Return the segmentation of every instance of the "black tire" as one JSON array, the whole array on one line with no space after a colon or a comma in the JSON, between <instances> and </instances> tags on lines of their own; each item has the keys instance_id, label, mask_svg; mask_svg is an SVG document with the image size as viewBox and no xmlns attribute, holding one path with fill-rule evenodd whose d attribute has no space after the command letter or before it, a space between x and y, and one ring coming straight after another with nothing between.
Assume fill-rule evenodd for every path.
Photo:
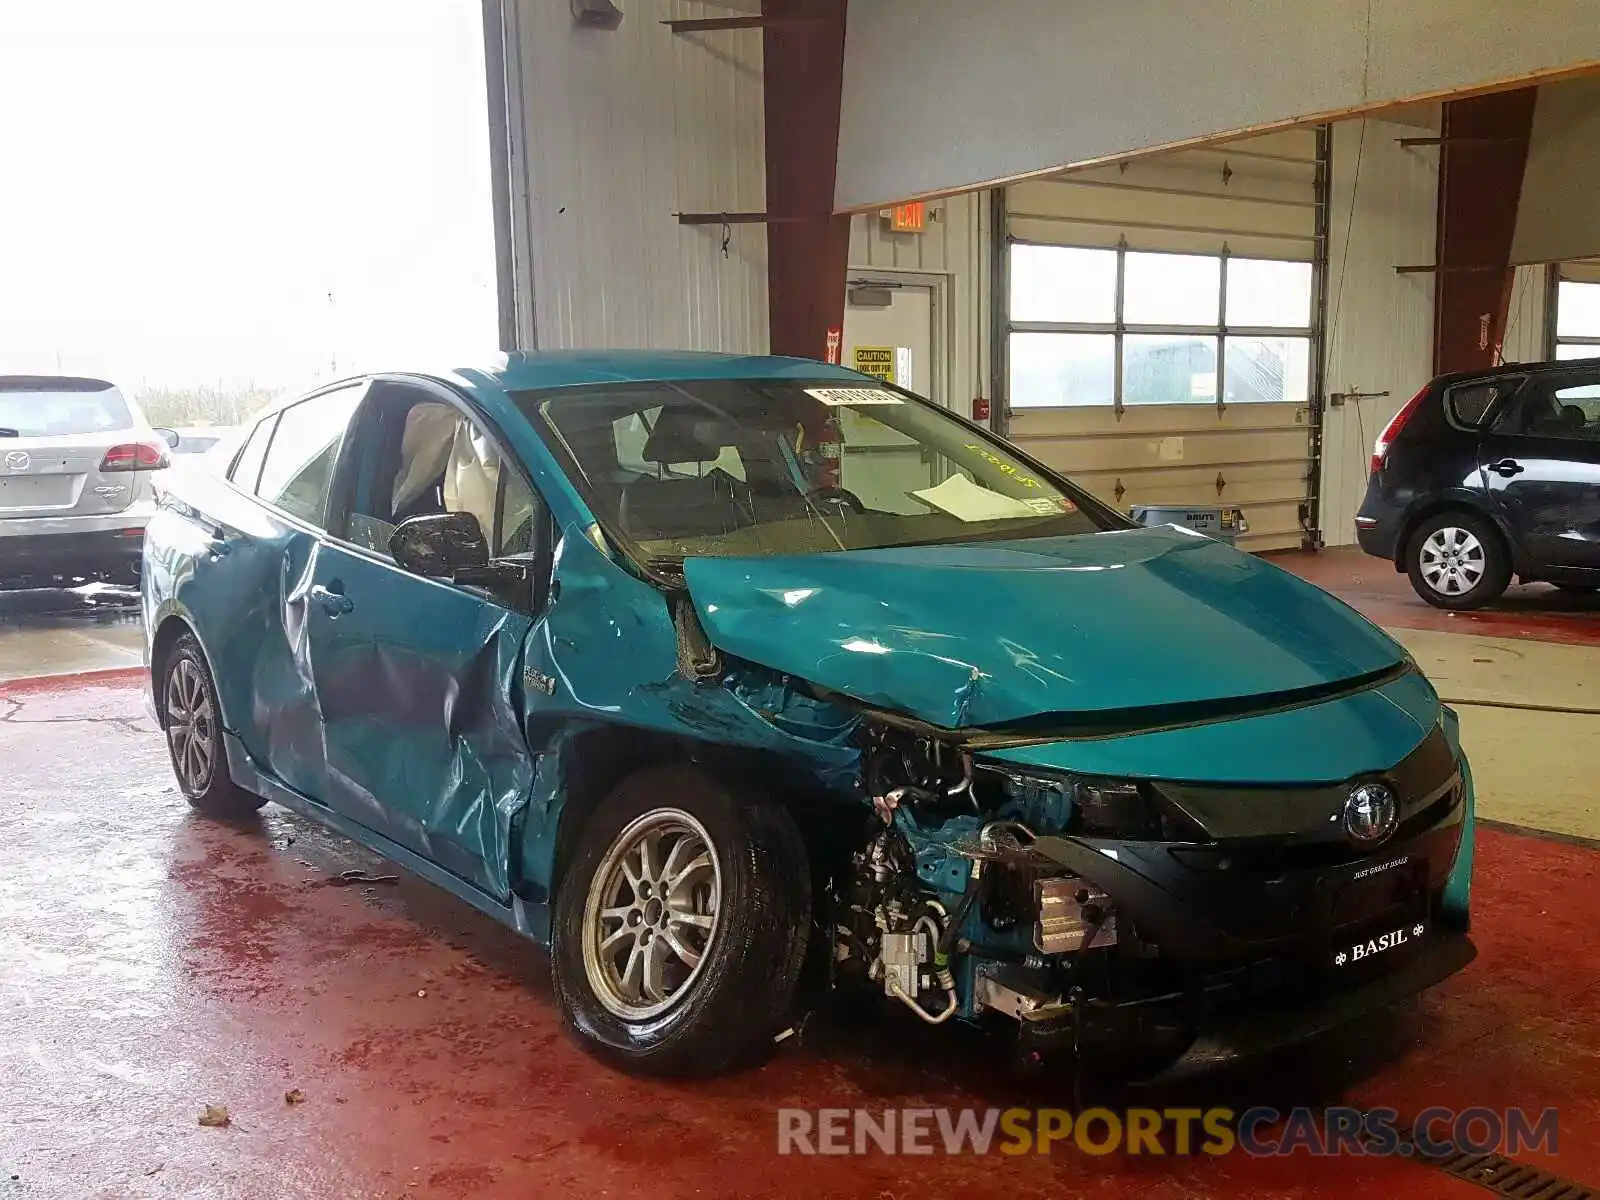
<instances>
[{"instance_id":1,"label":"black tire","mask_svg":"<svg viewBox=\"0 0 1600 1200\"><path fill-rule=\"evenodd\" d=\"M197 640L189 632L179 636L163 664L157 694L163 717L169 756L180 789L192 807L210 816L238 818L253 813L266 801L238 787L229 775L218 714L220 710L213 678Z\"/></svg>"},{"instance_id":2,"label":"black tire","mask_svg":"<svg viewBox=\"0 0 1600 1200\"><path fill-rule=\"evenodd\" d=\"M663 1076L709 1075L757 1061L787 1020L804 960L810 923L811 887L805 846L790 816L777 802L753 789L735 788L691 764L649 768L624 779L601 803L584 826L557 888L551 954L555 994L570 1030L585 1050L622 1071ZM611 984L597 983L586 966L586 923L595 919L592 950L606 927L594 914L625 895L625 904L641 904L637 883L607 897L607 879L619 879L628 838L653 821L676 826L692 847L702 831L712 850L710 870L720 871L714 921L695 969L668 994L662 1010L634 1017L617 1009L624 971ZM659 904L654 918L643 908L638 923L631 915L607 936L621 936L624 922L635 928L675 919ZM633 971L629 940L650 934L629 934L616 954L627 954L627 972ZM671 850L657 872L658 881L670 877ZM679 820L685 813L700 829L687 829Z\"/></svg>"},{"instance_id":3,"label":"black tire","mask_svg":"<svg viewBox=\"0 0 1600 1200\"><path fill-rule=\"evenodd\" d=\"M1479 608L1497 599L1510 584L1512 573L1510 555L1500 531L1489 519L1472 512L1453 510L1432 515L1418 526L1407 543L1406 562L1408 575L1415 592L1430 605L1452 611L1466 611ZM1458 557L1441 563L1440 553L1447 549Z\"/></svg>"}]
</instances>

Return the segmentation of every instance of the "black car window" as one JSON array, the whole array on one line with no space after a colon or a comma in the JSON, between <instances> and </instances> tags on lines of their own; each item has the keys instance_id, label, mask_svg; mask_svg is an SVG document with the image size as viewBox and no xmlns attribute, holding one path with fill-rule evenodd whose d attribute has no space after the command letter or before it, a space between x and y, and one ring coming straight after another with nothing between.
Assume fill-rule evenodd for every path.
<instances>
[{"instance_id":1,"label":"black car window","mask_svg":"<svg viewBox=\"0 0 1600 1200\"><path fill-rule=\"evenodd\" d=\"M508 466L486 432L453 405L402 388L377 391L370 412L363 418L350 466L356 480L344 533L349 541L387 557L394 528L410 517L445 512L467 512L476 517L496 559L534 552L541 504L520 472Z\"/></svg>"},{"instance_id":2,"label":"black car window","mask_svg":"<svg viewBox=\"0 0 1600 1200\"><path fill-rule=\"evenodd\" d=\"M1519 402L1497 424L1497 431L1518 435L1592 441L1600 440L1600 373L1554 375L1532 381L1519 398Z\"/></svg>"},{"instance_id":3,"label":"black car window","mask_svg":"<svg viewBox=\"0 0 1600 1200\"><path fill-rule=\"evenodd\" d=\"M1523 380L1519 377L1511 382L1485 382L1460 385L1450 389L1446 397L1446 404L1451 422L1464 429L1475 429L1481 427L1503 396L1513 392Z\"/></svg>"},{"instance_id":4,"label":"black car window","mask_svg":"<svg viewBox=\"0 0 1600 1200\"><path fill-rule=\"evenodd\" d=\"M228 476L240 489L253 494L256 489L269 443L278 418L275 412L263 419L255 426L234 462Z\"/></svg>"},{"instance_id":5,"label":"black car window","mask_svg":"<svg viewBox=\"0 0 1600 1200\"><path fill-rule=\"evenodd\" d=\"M260 498L303 520L319 525L323 523L333 468L343 436L364 389L362 385L352 385L312 397L284 409L280 414L261 471L257 492Z\"/></svg>"}]
</instances>

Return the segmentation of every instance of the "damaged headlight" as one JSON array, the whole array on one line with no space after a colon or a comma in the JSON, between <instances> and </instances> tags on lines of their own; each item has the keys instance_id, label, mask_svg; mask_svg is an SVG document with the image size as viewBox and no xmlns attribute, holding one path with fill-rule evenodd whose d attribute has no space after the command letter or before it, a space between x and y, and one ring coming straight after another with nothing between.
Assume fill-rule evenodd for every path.
<instances>
[{"instance_id":1,"label":"damaged headlight","mask_svg":"<svg viewBox=\"0 0 1600 1200\"><path fill-rule=\"evenodd\" d=\"M1124 840L1205 841L1205 835L1198 825L1149 783L1101 777L1067 775L1051 776L1002 771L998 787L1016 818L1038 833L1062 833L1086 837Z\"/></svg>"}]
</instances>

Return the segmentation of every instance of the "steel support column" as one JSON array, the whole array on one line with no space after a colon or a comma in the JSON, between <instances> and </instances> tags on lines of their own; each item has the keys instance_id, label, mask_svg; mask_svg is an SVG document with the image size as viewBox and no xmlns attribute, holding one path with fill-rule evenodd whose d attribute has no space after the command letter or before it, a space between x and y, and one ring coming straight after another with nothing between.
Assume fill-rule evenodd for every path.
<instances>
[{"instance_id":1,"label":"steel support column","mask_svg":"<svg viewBox=\"0 0 1600 1200\"><path fill-rule=\"evenodd\" d=\"M766 177L768 226L770 345L772 352L821 359L825 354L828 329L842 327L849 242L849 217L833 215L844 53L846 0L763 0Z\"/></svg>"},{"instance_id":2,"label":"steel support column","mask_svg":"<svg viewBox=\"0 0 1600 1200\"><path fill-rule=\"evenodd\" d=\"M1513 275L1509 262L1537 92L1535 86L1445 103L1441 129L1434 315L1434 371L1476 370L1495 364L1505 332Z\"/></svg>"}]
</instances>

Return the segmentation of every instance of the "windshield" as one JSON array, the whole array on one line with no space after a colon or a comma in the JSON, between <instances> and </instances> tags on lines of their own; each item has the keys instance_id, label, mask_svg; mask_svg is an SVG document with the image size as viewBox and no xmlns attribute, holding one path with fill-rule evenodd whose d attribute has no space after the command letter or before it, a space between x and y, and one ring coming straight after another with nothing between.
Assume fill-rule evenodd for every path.
<instances>
[{"instance_id":1,"label":"windshield","mask_svg":"<svg viewBox=\"0 0 1600 1200\"><path fill-rule=\"evenodd\" d=\"M0 436L21 437L86 434L129 429L134 424L132 413L123 397L111 384L96 380L50 379L31 377L0 377Z\"/></svg>"},{"instance_id":2,"label":"windshield","mask_svg":"<svg viewBox=\"0 0 1600 1200\"><path fill-rule=\"evenodd\" d=\"M578 483L602 524L625 535L650 559L791 554L962 541L1061 536L1121 527L1116 516L1076 489L1041 474L1001 442L962 424L936 406L896 390L870 383L714 380L526 393L515 397L526 413L545 426L576 469Z\"/></svg>"}]
</instances>

